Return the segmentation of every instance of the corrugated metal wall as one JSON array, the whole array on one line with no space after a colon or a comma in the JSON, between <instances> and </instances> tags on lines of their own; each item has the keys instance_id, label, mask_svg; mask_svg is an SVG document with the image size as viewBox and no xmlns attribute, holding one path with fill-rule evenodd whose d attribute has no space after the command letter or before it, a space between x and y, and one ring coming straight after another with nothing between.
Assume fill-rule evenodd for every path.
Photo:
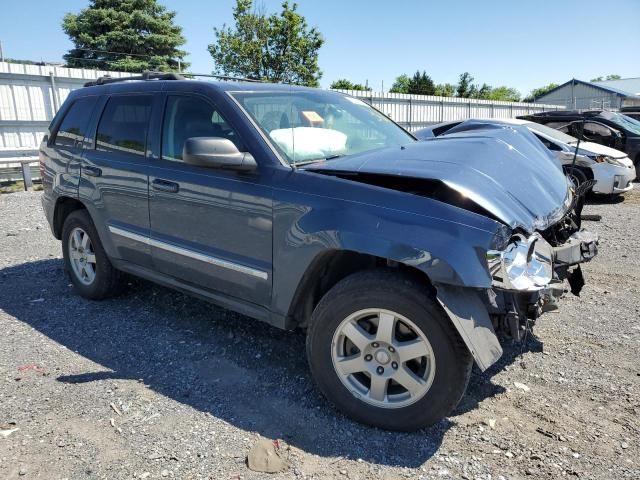
<instances>
[{"instance_id":1,"label":"corrugated metal wall","mask_svg":"<svg viewBox=\"0 0 640 480\"><path fill-rule=\"evenodd\" d=\"M337 90L359 98L386 114L396 122L410 130L416 130L435 123L470 118L515 118L515 116L563 108L555 105L482 100L465 98L431 96L373 92Z\"/></svg>"},{"instance_id":2,"label":"corrugated metal wall","mask_svg":"<svg viewBox=\"0 0 640 480\"><path fill-rule=\"evenodd\" d=\"M536 100L536 104L541 103L562 106L568 109L608 109L615 110L620 108L624 98L614 93L610 93L592 86L577 82L574 84L569 83L554 91L542 96Z\"/></svg>"}]
</instances>

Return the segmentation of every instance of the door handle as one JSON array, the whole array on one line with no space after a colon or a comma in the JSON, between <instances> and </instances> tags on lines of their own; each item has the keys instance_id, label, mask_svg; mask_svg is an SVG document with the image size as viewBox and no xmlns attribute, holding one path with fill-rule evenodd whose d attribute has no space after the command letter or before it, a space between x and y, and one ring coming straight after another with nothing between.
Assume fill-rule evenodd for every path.
<instances>
[{"instance_id":1,"label":"door handle","mask_svg":"<svg viewBox=\"0 0 640 480\"><path fill-rule=\"evenodd\" d=\"M179 190L179 184L174 182L169 181L160 179L156 179L152 181L151 187L155 190L172 193L177 193Z\"/></svg>"},{"instance_id":2,"label":"door handle","mask_svg":"<svg viewBox=\"0 0 640 480\"><path fill-rule=\"evenodd\" d=\"M101 169L97 167L88 166L84 166L83 168L82 166L82 171L85 175L95 177L100 177L102 173Z\"/></svg>"}]
</instances>

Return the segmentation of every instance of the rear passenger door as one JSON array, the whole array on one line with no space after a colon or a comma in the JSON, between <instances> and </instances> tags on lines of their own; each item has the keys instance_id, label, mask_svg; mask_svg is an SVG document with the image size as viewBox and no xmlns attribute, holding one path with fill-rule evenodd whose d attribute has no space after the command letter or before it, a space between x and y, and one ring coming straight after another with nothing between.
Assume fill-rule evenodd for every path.
<instances>
[{"instance_id":1,"label":"rear passenger door","mask_svg":"<svg viewBox=\"0 0 640 480\"><path fill-rule=\"evenodd\" d=\"M91 118L98 99L97 95L79 98L71 103L63 114L62 120L48 142L44 152L49 159L49 164L53 172L48 173L56 177L52 183L58 195L66 194L73 197L77 196L80 174L81 155L85 136L89 132Z\"/></svg>"},{"instance_id":2,"label":"rear passenger door","mask_svg":"<svg viewBox=\"0 0 640 480\"><path fill-rule=\"evenodd\" d=\"M147 139L154 101L157 97L155 93L111 95L103 99L103 108L98 121L92 148L85 149L82 163L80 193L90 207L91 213L102 238L108 237L111 241L109 245L114 251L109 252L111 256L144 267L151 267L150 248L148 244L149 228Z\"/></svg>"},{"instance_id":3,"label":"rear passenger door","mask_svg":"<svg viewBox=\"0 0 640 480\"><path fill-rule=\"evenodd\" d=\"M182 152L185 141L192 137L222 137L231 140L242 151L246 151L242 140L209 98L188 94L168 94L163 119L160 157L150 173L150 205L151 239L153 262L156 270L194 285L264 306L270 304L272 263L272 195L270 177L263 171L240 172L192 165L182 162Z\"/></svg>"}]
</instances>

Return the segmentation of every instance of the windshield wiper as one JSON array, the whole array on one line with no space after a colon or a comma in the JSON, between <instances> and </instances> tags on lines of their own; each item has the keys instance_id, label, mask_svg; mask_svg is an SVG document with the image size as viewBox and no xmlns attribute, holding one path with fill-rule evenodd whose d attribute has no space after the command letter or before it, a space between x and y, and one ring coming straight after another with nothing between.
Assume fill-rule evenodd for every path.
<instances>
[{"instance_id":1,"label":"windshield wiper","mask_svg":"<svg viewBox=\"0 0 640 480\"><path fill-rule=\"evenodd\" d=\"M294 166L306 165L308 164L315 163L323 161L327 161L339 158L344 156L344 154L334 154L336 155L332 155L325 157L297 162L293 163Z\"/></svg>"}]
</instances>

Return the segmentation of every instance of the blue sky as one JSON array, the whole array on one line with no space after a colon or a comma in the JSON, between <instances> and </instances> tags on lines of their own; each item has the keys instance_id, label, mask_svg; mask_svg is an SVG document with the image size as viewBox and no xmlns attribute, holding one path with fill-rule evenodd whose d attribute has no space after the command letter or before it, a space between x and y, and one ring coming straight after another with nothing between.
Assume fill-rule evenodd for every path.
<instances>
[{"instance_id":1,"label":"blue sky","mask_svg":"<svg viewBox=\"0 0 640 480\"><path fill-rule=\"evenodd\" d=\"M370 0L299 0L299 11L322 32L326 41L320 52L319 62L324 74L320 84L326 87L335 79L344 77L360 83L367 81L374 89L389 88L395 77L402 73L412 73L417 69L426 70L437 83L445 82L456 83L459 73L469 71L479 83L513 86L525 95L533 88L552 82L561 83L573 77L585 80L601 75L616 73L626 77L640 77L640 36L637 31L640 18L640 0L566 0L562 1L540 0L435 1L405 0L386 1ZM89 4L88 0L45 0L17 1L3 1L0 37L7 57L52 61L58 61L72 45L59 26L64 13L77 11ZM214 65L205 47L214 39L212 28L232 21L233 0L159 0L177 13L176 22L182 26L192 72L209 73ZM279 9L280 0L263 0L269 12Z\"/></svg>"}]
</instances>

